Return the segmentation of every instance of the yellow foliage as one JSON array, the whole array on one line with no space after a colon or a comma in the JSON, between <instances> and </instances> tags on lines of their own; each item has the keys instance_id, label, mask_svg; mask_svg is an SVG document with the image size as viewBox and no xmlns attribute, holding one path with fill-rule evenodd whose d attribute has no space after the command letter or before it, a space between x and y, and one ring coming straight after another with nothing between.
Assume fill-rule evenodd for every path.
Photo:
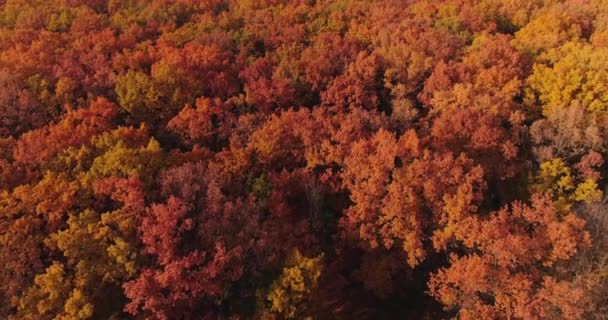
<instances>
[{"instance_id":1,"label":"yellow foliage","mask_svg":"<svg viewBox=\"0 0 608 320\"><path fill-rule=\"evenodd\" d=\"M269 292L266 297L269 307L265 308L261 317L263 319L305 319L310 317L310 301L311 295L317 287L319 278L322 272L323 266L323 255L312 258L305 257L296 249L288 260L280 276L272 285Z\"/></svg>"},{"instance_id":2,"label":"yellow foliage","mask_svg":"<svg viewBox=\"0 0 608 320\"><path fill-rule=\"evenodd\" d=\"M78 289L74 289L71 296L66 302L64 308L65 312L67 315L59 318L64 320L73 319L88 319L92 317L94 309L92 304L88 302L82 291Z\"/></svg>"},{"instance_id":3,"label":"yellow foliage","mask_svg":"<svg viewBox=\"0 0 608 320\"><path fill-rule=\"evenodd\" d=\"M152 172L161 166L163 158L163 153L159 143L154 138L150 138L148 144L144 147L129 147L122 141L118 141L117 144L111 147L104 153L94 159L90 169L83 178L83 184L88 185L97 178L113 176L126 177L136 175L143 177L146 182L153 178Z\"/></svg>"},{"instance_id":4,"label":"yellow foliage","mask_svg":"<svg viewBox=\"0 0 608 320\"><path fill-rule=\"evenodd\" d=\"M78 215L74 215L68 219L68 229L52 235L48 243L59 248L67 259L69 264L74 266L79 264L85 268L92 278L100 279L111 282L127 278L134 274L136 267L135 263L136 251L132 244L128 243L115 229L111 223L105 223L103 218L91 210L87 210ZM117 213L107 213L103 215L111 215Z\"/></svg>"},{"instance_id":5,"label":"yellow foliage","mask_svg":"<svg viewBox=\"0 0 608 320\"><path fill-rule=\"evenodd\" d=\"M608 112L608 48L597 48L591 45L574 42L570 42L559 48L550 50L540 58L533 68L534 72L527 80L526 101L528 105L533 106L539 101L542 105L543 114L548 115L554 110L564 108L576 103L580 104L586 109L593 112Z\"/></svg>"},{"instance_id":6,"label":"yellow foliage","mask_svg":"<svg viewBox=\"0 0 608 320\"><path fill-rule=\"evenodd\" d=\"M37 275L33 285L20 297L16 319L45 319L64 320L89 319L93 317L96 304L106 294L120 294L108 288L119 288L123 282L132 279L137 269L137 250L117 225L119 221L130 219L119 211L106 213L101 216L90 210L86 210L78 215L72 215L68 220L66 229L53 234L44 242L47 246L62 253L66 259L66 264L55 262L41 274ZM135 235L135 223L131 220L131 236Z\"/></svg>"},{"instance_id":7,"label":"yellow foliage","mask_svg":"<svg viewBox=\"0 0 608 320\"><path fill-rule=\"evenodd\" d=\"M573 176L570 169L559 157L558 158L542 163L540 167L540 171L531 187L533 192L544 193L549 193L553 197L557 209L564 213L569 211L575 202L584 202L589 203L599 201L602 196L602 192L598 188L598 184L594 181L589 179L577 184L576 180Z\"/></svg>"},{"instance_id":8,"label":"yellow foliage","mask_svg":"<svg viewBox=\"0 0 608 320\"><path fill-rule=\"evenodd\" d=\"M597 202L601 200L603 195L601 191L600 191L596 182L590 179L588 179L577 186L577 188L574 194L574 200L589 203Z\"/></svg>"},{"instance_id":9,"label":"yellow foliage","mask_svg":"<svg viewBox=\"0 0 608 320\"><path fill-rule=\"evenodd\" d=\"M535 55L539 53L559 46L569 41L574 41L579 39L582 33L581 26L574 21L568 14L557 9L553 9L544 12L536 17L516 33L514 44L517 48L525 52Z\"/></svg>"},{"instance_id":10,"label":"yellow foliage","mask_svg":"<svg viewBox=\"0 0 608 320\"><path fill-rule=\"evenodd\" d=\"M66 277L64 266L56 262L47 268L45 273L36 276L32 287L26 291L20 300L17 314L15 318L18 319L36 320L41 319L53 319L53 316L62 314L64 302L68 297L71 285L70 279Z\"/></svg>"},{"instance_id":11,"label":"yellow foliage","mask_svg":"<svg viewBox=\"0 0 608 320\"><path fill-rule=\"evenodd\" d=\"M127 111L137 117L145 115L147 109L154 108L161 94L157 90L155 85L148 75L144 73L136 71L130 71L116 79L116 85L115 89L120 105Z\"/></svg>"},{"instance_id":12,"label":"yellow foliage","mask_svg":"<svg viewBox=\"0 0 608 320\"><path fill-rule=\"evenodd\" d=\"M438 5L438 10L435 22L434 27L441 30L446 30L457 35L466 41L472 37L467 31L460 21L458 14L458 8L456 4L452 3L446 3L444 4Z\"/></svg>"},{"instance_id":13,"label":"yellow foliage","mask_svg":"<svg viewBox=\"0 0 608 320\"><path fill-rule=\"evenodd\" d=\"M62 77L57 80L55 90L55 94L58 99L67 103L73 99L73 95L72 92L76 89L77 85L73 80L67 77Z\"/></svg>"},{"instance_id":14,"label":"yellow foliage","mask_svg":"<svg viewBox=\"0 0 608 320\"><path fill-rule=\"evenodd\" d=\"M20 319L37 320L42 319L65 320L82 320L92 318L94 311L94 307L89 298L85 295L81 289L76 288L72 289L73 286L77 284L67 273L62 264L55 262L47 268L45 273L35 277L34 286L27 290L20 300L17 313L14 319Z\"/></svg>"},{"instance_id":15,"label":"yellow foliage","mask_svg":"<svg viewBox=\"0 0 608 320\"><path fill-rule=\"evenodd\" d=\"M54 32L63 32L68 31L72 23L73 15L71 11L67 9L64 9L57 13L51 15L47 25L47 29Z\"/></svg>"}]
</instances>

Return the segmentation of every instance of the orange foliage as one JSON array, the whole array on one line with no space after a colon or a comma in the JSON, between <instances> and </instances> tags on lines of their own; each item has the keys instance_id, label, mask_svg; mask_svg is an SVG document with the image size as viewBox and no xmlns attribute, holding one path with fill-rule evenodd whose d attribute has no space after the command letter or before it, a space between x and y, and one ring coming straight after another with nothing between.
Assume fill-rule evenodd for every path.
<instances>
[{"instance_id":1,"label":"orange foliage","mask_svg":"<svg viewBox=\"0 0 608 320\"><path fill-rule=\"evenodd\" d=\"M103 0L0 0L0 318L5 319L444 319L604 319L607 289L605 232L608 111L608 4L603 0Z\"/></svg>"}]
</instances>

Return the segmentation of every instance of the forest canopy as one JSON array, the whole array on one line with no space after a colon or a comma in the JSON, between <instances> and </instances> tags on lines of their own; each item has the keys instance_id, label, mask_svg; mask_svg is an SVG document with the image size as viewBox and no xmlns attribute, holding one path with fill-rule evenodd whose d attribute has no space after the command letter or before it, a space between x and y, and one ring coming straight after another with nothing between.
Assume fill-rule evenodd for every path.
<instances>
[{"instance_id":1,"label":"forest canopy","mask_svg":"<svg viewBox=\"0 0 608 320\"><path fill-rule=\"evenodd\" d=\"M608 165L608 0L0 0L0 318L12 320L147 319L153 320L242 319L522 319L605 320L608 309Z\"/></svg>"}]
</instances>

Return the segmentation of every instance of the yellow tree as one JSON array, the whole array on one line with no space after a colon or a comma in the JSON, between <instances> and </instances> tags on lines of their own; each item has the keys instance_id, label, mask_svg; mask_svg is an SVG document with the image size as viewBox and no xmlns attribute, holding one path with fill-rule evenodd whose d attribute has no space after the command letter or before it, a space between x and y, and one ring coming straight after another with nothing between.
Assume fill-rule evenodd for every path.
<instances>
[{"instance_id":1,"label":"yellow tree","mask_svg":"<svg viewBox=\"0 0 608 320\"><path fill-rule=\"evenodd\" d=\"M265 305L260 318L269 320L274 319L313 319L314 313L314 306L311 305L311 298L318 285L318 281L323 269L323 254L313 258L307 257L301 254L299 250L295 249L287 261L279 277L272 285L265 299Z\"/></svg>"},{"instance_id":2,"label":"yellow tree","mask_svg":"<svg viewBox=\"0 0 608 320\"><path fill-rule=\"evenodd\" d=\"M546 115L574 104L578 103L587 110L593 112L608 112L608 48L597 48L592 45L578 42L569 42L558 48L552 49L542 55L534 65L534 72L527 80L526 96L525 103L533 109L538 103L542 106L542 113Z\"/></svg>"}]
</instances>

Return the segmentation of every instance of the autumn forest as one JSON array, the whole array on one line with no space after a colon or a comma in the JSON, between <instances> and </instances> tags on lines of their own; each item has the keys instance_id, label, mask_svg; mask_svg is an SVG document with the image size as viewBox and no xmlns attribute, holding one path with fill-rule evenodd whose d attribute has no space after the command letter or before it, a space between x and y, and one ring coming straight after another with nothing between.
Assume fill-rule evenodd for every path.
<instances>
[{"instance_id":1,"label":"autumn forest","mask_svg":"<svg viewBox=\"0 0 608 320\"><path fill-rule=\"evenodd\" d=\"M608 319L608 35L608 0L0 0L0 320L81 320L88 319L213 320L450 319L550 320Z\"/></svg>"}]
</instances>

